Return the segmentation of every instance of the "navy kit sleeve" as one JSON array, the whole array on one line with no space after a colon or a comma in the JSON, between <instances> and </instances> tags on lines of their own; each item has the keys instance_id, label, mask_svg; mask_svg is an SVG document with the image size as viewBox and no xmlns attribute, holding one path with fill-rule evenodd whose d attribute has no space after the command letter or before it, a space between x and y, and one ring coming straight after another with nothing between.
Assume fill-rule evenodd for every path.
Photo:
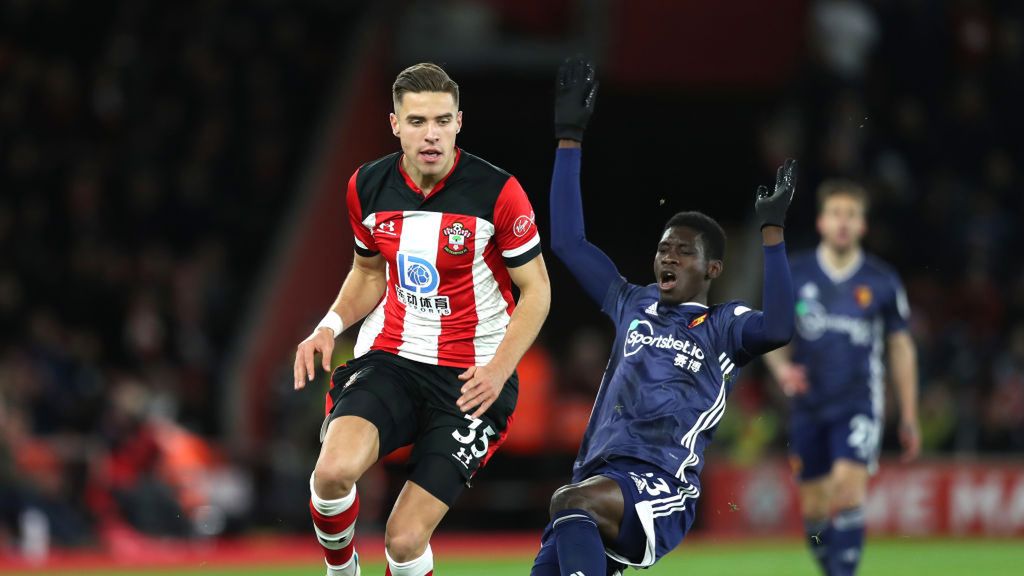
<instances>
[{"instance_id":1,"label":"navy kit sleeve","mask_svg":"<svg viewBox=\"0 0 1024 576\"><path fill-rule=\"evenodd\" d=\"M552 250L567 266L586 292L599 306L605 304L605 298L610 288L625 283L614 264L604 252L586 240L580 182L581 148L559 148L556 152L556 157L552 180L550 203L550 229Z\"/></svg>"},{"instance_id":2,"label":"navy kit sleeve","mask_svg":"<svg viewBox=\"0 0 1024 576\"><path fill-rule=\"evenodd\" d=\"M764 247L764 271L762 313L752 315L742 326L742 348L750 355L760 355L783 346L789 342L793 335L795 322L794 312L795 308L794 294L788 261L785 250L785 242L777 245Z\"/></svg>"},{"instance_id":3,"label":"navy kit sleeve","mask_svg":"<svg viewBox=\"0 0 1024 576\"><path fill-rule=\"evenodd\" d=\"M892 291L891 297L882 305L882 315L886 334L890 334L907 329L910 315L910 310L907 297L906 292L898 276L893 274L890 279Z\"/></svg>"}]
</instances>

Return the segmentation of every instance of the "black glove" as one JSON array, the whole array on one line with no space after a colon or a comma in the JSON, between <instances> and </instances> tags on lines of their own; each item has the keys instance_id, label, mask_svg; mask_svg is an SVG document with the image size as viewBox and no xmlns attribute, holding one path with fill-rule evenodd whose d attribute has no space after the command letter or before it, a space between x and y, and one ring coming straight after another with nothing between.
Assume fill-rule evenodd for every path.
<instances>
[{"instance_id":1,"label":"black glove","mask_svg":"<svg viewBox=\"0 0 1024 576\"><path fill-rule=\"evenodd\" d=\"M559 68L557 79L555 105L555 135L557 139L566 139L582 141L583 133L593 111L596 94L599 83L595 79L594 66L589 62L580 57L573 59L566 59Z\"/></svg>"},{"instance_id":2,"label":"black glove","mask_svg":"<svg viewBox=\"0 0 1024 576\"><path fill-rule=\"evenodd\" d=\"M766 226L775 226L784 227L785 216L794 194L797 180L797 161L793 159L787 159L784 164L778 168L774 191L770 193L766 186L762 185L758 187L756 195L755 210L762 229Z\"/></svg>"}]
</instances>

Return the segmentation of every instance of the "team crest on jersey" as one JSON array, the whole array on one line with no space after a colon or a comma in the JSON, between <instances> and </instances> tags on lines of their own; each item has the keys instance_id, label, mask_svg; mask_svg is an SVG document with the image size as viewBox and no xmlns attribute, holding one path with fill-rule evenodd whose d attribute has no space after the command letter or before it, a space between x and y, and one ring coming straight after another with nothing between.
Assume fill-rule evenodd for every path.
<instances>
[{"instance_id":1,"label":"team crest on jersey","mask_svg":"<svg viewBox=\"0 0 1024 576\"><path fill-rule=\"evenodd\" d=\"M855 298L859 306L863 309L869 308L873 298L873 293L870 287L866 285L859 285L855 287L854 292Z\"/></svg>"},{"instance_id":2,"label":"team crest on jersey","mask_svg":"<svg viewBox=\"0 0 1024 576\"><path fill-rule=\"evenodd\" d=\"M688 326L689 329L692 329L702 324L706 319L708 315L706 312L693 320Z\"/></svg>"},{"instance_id":3,"label":"team crest on jersey","mask_svg":"<svg viewBox=\"0 0 1024 576\"><path fill-rule=\"evenodd\" d=\"M446 253L453 255L461 255L467 253L466 241L473 235L473 232L465 227L461 222L456 222L442 231L447 238L447 243L443 248Z\"/></svg>"}]
</instances>

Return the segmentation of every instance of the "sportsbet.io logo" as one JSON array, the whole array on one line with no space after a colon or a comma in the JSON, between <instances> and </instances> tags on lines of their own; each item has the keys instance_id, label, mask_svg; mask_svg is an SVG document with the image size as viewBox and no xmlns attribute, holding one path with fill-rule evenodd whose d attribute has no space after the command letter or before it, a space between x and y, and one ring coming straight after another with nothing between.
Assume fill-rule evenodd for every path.
<instances>
[{"instance_id":1,"label":"sportsbet.io logo","mask_svg":"<svg viewBox=\"0 0 1024 576\"><path fill-rule=\"evenodd\" d=\"M689 340L676 338L673 334L663 335L654 335L653 327L648 320L634 319L630 324L625 339L623 353L624 357L628 357L638 353L645 345L660 349L671 350L692 356L698 360L703 360L705 356L703 350Z\"/></svg>"},{"instance_id":2,"label":"sportsbet.io logo","mask_svg":"<svg viewBox=\"0 0 1024 576\"><path fill-rule=\"evenodd\" d=\"M653 328L649 321L644 320L634 319L630 324L625 340L623 353L624 357L629 357L638 352L644 344L645 339L653 340Z\"/></svg>"}]
</instances>

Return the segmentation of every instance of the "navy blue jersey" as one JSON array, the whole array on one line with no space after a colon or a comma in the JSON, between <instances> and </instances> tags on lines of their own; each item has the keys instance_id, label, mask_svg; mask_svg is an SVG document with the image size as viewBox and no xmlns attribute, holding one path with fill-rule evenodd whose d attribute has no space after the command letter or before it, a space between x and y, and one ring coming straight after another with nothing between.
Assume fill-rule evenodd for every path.
<instances>
[{"instance_id":1,"label":"navy blue jersey","mask_svg":"<svg viewBox=\"0 0 1024 576\"><path fill-rule=\"evenodd\" d=\"M607 459L619 456L633 457L655 465L678 478L699 486L698 476L703 465L703 452L724 412L726 398L738 376L739 368L752 358L741 346L744 322L761 314L736 301L709 307L696 303L669 305L659 304L659 290L654 284L643 287L627 283L621 278L609 287L602 309L616 325L616 337L612 352L574 468L573 482L581 481Z\"/></svg>"},{"instance_id":2,"label":"navy blue jersey","mask_svg":"<svg viewBox=\"0 0 1024 576\"><path fill-rule=\"evenodd\" d=\"M791 261L791 273L796 296L796 334L792 340L792 361L805 366L808 380L808 393L793 397L794 409L824 417L855 408L869 411L877 415L881 413L884 399L883 387L884 371L882 357L885 347L885 336L907 328L909 309L904 289L896 272L875 257L867 255L843 278L831 276L823 267L816 250L794 257Z\"/></svg>"}]
</instances>

